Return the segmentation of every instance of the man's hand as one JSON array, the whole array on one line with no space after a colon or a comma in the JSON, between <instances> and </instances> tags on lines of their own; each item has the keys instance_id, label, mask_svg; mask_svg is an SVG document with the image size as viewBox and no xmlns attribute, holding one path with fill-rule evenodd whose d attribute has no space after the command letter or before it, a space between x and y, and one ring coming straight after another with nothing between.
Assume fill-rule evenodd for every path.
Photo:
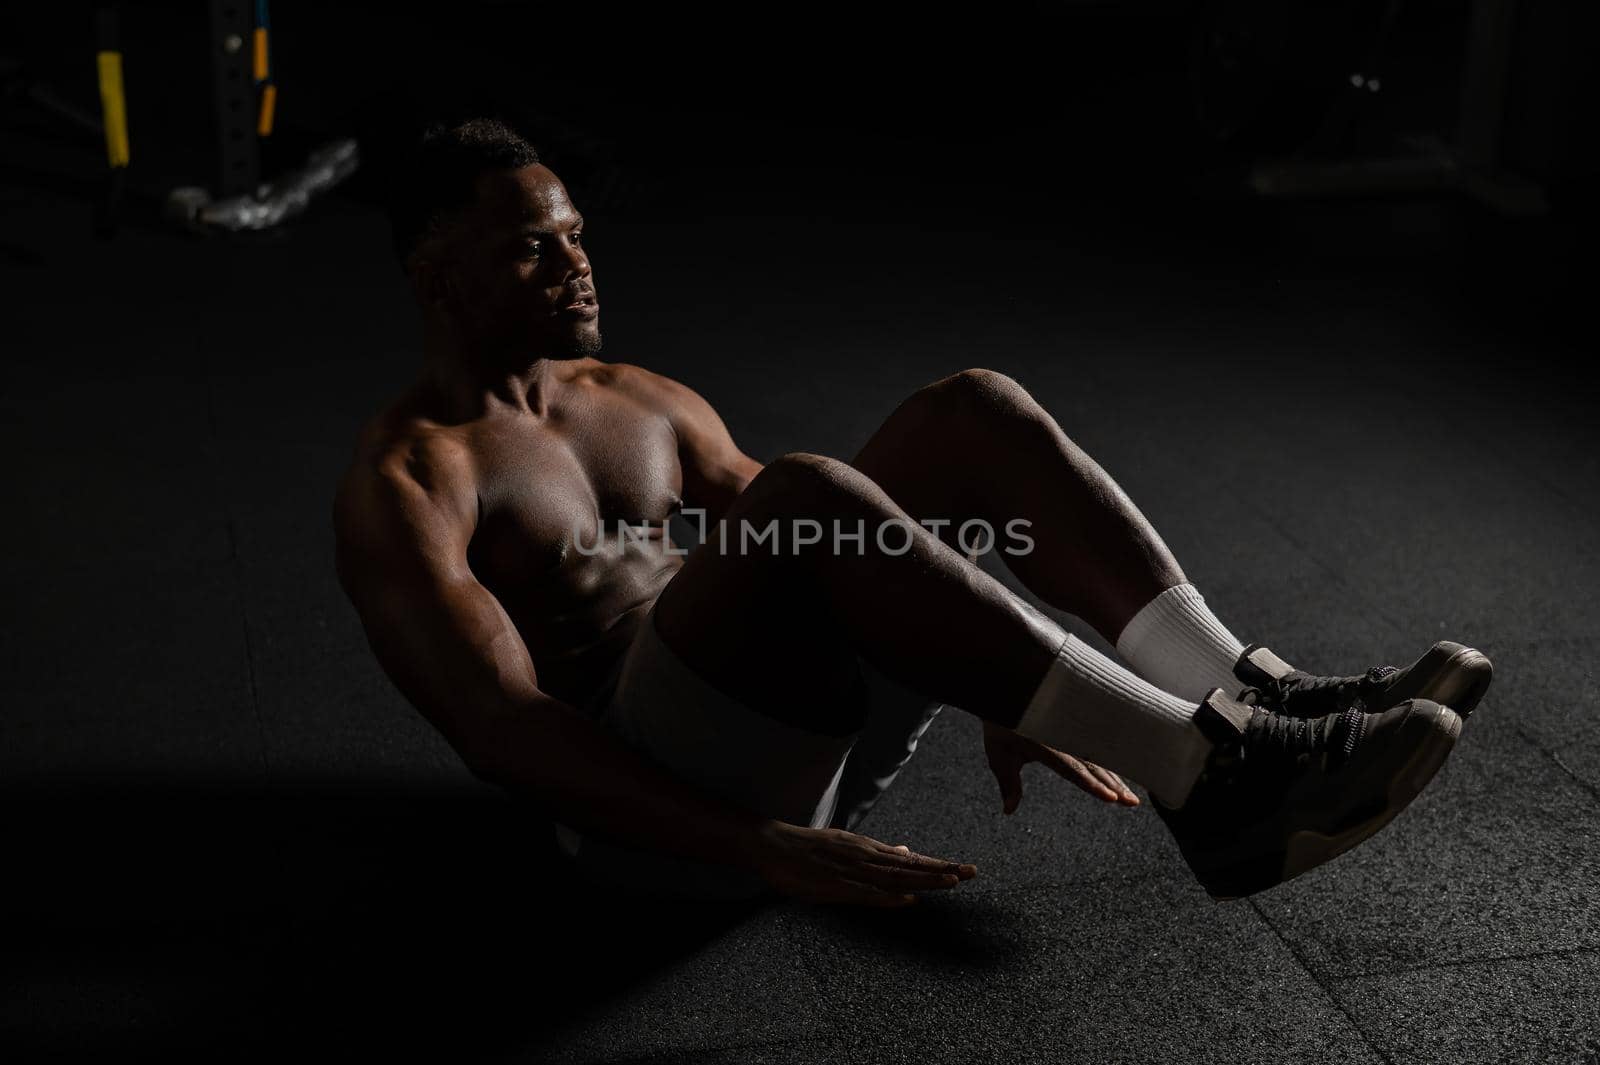
<instances>
[{"instance_id":1,"label":"man's hand","mask_svg":"<svg viewBox=\"0 0 1600 1065\"><path fill-rule=\"evenodd\" d=\"M976 867L917 854L904 846L891 846L862 835L836 829L813 829L775 821L765 825L758 834L752 857L755 871L777 892L812 902L855 904L882 907L900 907L916 902L915 891L946 890L976 876Z\"/></svg>"},{"instance_id":2,"label":"man's hand","mask_svg":"<svg viewBox=\"0 0 1600 1065\"><path fill-rule=\"evenodd\" d=\"M1090 794L1107 802L1136 807L1141 802L1117 774L1026 738L1005 727L984 721L984 744L990 767L1000 788L1004 813L1010 815L1019 807L1022 796L1021 769L1030 762L1040 763Z\"/></svg>"}]
</instances>

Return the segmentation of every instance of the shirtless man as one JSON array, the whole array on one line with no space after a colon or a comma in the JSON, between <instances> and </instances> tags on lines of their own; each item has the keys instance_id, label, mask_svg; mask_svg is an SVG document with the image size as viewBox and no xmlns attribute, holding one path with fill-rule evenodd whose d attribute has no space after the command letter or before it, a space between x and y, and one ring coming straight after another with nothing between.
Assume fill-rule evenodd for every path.
<instances>
[{"instance_id":1,"label":"shirtless man","mask_svg":"<svg viewBox=\"0 0 1600 1065\"><path fill-rule=\"evenodd\" d=\"M1039 761L1111 804L1138 805L1119 773L1145 786L1202 886L1216 898L1246 896L1314 867L1370 836L1418 794L1444 759L1490 679L1487 659L1460 644L1440 643L1411 666L1334 679L1297 672L1264 647L1244 647L1212 613L1134 504L1017 382L993 371L970 370L922 387L902 403L849 463L809 454L784 455L765 467L739 450L715 411L690 388L638 366L601 362L598 295L578 210L529 145L501 124L481 119L428 134L395 202L395 241L422 312L426 360L420 381L365 429L335 505L339 574L386 672L480 778L542 801L561 825L565 847L600 875L647 880L670 868L674 882L710 894L768 889L812 900L898 906L976 875L973 866L917 854L849 831L909 756L932 712L881 716L863 695L861 661L919 694L979 716L1007 813L1020 801L1020 767ZM1126 669L1065 632L968 560L973 522L1011 533L1003 561L1042 600L1082 618L1115 645ZM687 507L706 512L707 541L685 557L674 548L665 521Z\"/></svg>"}]
</instances>

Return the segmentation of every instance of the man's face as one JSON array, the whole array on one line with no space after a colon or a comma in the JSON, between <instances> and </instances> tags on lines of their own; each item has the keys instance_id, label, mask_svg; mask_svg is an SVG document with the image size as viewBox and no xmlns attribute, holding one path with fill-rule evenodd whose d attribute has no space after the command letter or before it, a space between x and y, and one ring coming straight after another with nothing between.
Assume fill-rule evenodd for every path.
<instances>
[{"instance_id":1,"label":"man's face","mask_svg":"<svg viewBox=\"0 0 1600 1065\"><path fill-rule=\"evenodd\" d=\"M599 307L588 259L582 247L583 222L558 178L544 165L488 173L478 178L476 199L440 243L446 248L439 264L449 279L441 297L444 307L471 342L509 355L560 358L588 356L600 351Z\"/></svg>"}]
</instances>

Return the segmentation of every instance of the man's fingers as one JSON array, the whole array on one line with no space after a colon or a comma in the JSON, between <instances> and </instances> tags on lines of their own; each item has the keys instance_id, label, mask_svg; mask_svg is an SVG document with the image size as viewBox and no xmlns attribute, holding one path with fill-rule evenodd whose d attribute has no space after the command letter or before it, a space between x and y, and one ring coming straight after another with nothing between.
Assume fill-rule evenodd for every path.
<instances>
[{"instance_id":1,"label":"man's fingers","mask_svg":"<svg viewBox=\"0 0 1600 1065\"><path fill-rule=\"evenodd\" d=\"M1140 801L1137 796L1127 785L1118 774L1099 766L1090 764L1091 770L1112 789L1118 793L1118 801L1126 805L1135 806L1139 805Z\"/></svg>"},{"instance_id":2,"label":"man's fingers","mask_svg":"<svg viewBox=\"0 0 1600 1065\"><path fill-rule=\"evenodd\" d=\"M921 854L904 845L890 845L862 835L855 838L869 849L858 852L859 859L871 864L878 864L921 871L953 874L962 879L969 879L976 875L976 866L969 863L960 863ZM850 855L849 861L857 861L857 855Z\"/></svg>"},{"instance_id":3,"label":"man's fingers","mask_svg":"<svg viewBox=\"0 0 1600 1065\"><path fill-rule=\"evenodd\" d=\"M891 845L866 837L859 838L879 855L889 856L896 859L913 856L913 853L909 847L904 845Z\"/></svg>"},{"instance_id":4,"label":"man's fingers","mask_svg":"<svg viewBox=\"0 0 1600 1065\"><path fill-rule=\"evenodd\" d=\"M787 894L809 902L895 907L915 903L917 896L912 893L949 889L976 875L976 867L919 854L904 845L892 845L842 829L809 830L812 846L804 861L807 868L793 870L798 875L783 889Z\"/></svg>"},{"instance_id":5,"label":"man's fingers","mask_svg":"<svg viewBox=\"0 0 1600 1065\"><path fill-rule=\"evenodd\" d=\"M868 864L852 871L851 876L884 890L901 891L922 891L945 890L958 886L962 879L956 872L940 869L913 868L886 864Z\"/></svg>"},{"instance_id":6,"label":"man's fingers","mask_svg":"<svg viewBox=\"0 0 1600 1065\"><path fill-rule=\"evenodd\" d=\"M1115 794L1117 802L1127 805L1140 805L1137 797L1118 774L1092 763L1084 763L1087 770L1092 774Z\"/></svg>"},{"instance_id":7,"label":"man's fingers","mask_svg":"<svg viewBox=\"0 0 1600 1065\"><path fill-rule=\"evenodd\" d=\"M976 866L969 863L960 863L920 854L907 849L904 853L893 854L887 858L886 864L916 871L955 875L961 879L969 879L976 874Z\"/></svg>"},{"instance_id":8,"label":"man's fingers","mask_svg":"<svg viewBox=\"0 0 1600 1065\"><path fill-rule=\"evenodd\" d=\"M1089 767L1080 760L1063 752L1053 752L1054 756L1050 761L1050 766L1058 775L1070 781L1091 794L1106 801L1115 802L1119 797L1119 793L1090 771Z\"/></svg>"}]
</instances>

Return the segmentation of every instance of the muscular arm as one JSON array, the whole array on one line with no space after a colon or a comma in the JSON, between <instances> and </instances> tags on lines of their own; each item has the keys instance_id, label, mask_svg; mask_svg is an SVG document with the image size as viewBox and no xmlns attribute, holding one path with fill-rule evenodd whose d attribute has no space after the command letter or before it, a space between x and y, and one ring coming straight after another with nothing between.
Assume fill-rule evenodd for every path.
<instances>
[{"instance_id":1,"label":"muscular arm","mask_svg":"<svg viewBox=\"0 0 1600 1065\"><path fill-rule=\"evenodd\" d=\"M610 737L572 707L541 692L527 648L498 600L473 577L465 557L477 510L469 470L437 469L430 476L415 462L398 461L386 469L354 472L342 488L336 511L339 577L361 617L375 655L405 696L435 725L479 778L541 800L562 823L630 845L723 864L751 865L767 822L699 794Z\"/></svg>"}]
</instances>

